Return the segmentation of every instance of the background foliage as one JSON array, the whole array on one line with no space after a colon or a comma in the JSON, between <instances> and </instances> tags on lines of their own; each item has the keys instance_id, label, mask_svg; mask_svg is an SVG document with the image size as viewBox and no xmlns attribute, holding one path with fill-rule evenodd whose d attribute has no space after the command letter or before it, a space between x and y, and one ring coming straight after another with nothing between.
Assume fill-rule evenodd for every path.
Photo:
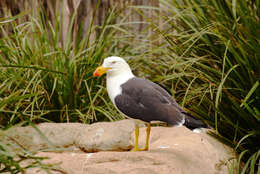
<instances>
[{"instance_id":1,"label":"background foliage","mask_svg":"<svg viewBox=\"0 0 260 174\"><path fill-rule=\"evenodd\" d=\"M73 32L75 21L75 15L72 16L66 38L66 44L62 46L62 30L60 22L63 22L58 15L55 22L56 28L52 25L44 11L39 11L36 17L29 14L18 18L28 18L30 20L24 19L24 23L16 22L16 16L7 19L3 21L2 32L3 36L0 41L1 49L1 64L2 70L0 75L1 87L0 95L2 96L0 108L2 113L2 124L13 124L28 119L39 121L42 119L61 122L68 121L79 121L88 123L97 120L114 120L118 119L107 102L103 97L104 93L103 86L100 79L93 79L92 75L95 67L102 61L102 57L109 55L116 45L113 39L117 30L111 30L111 24L113 24L117 15L115 9L111 9L105 18L103 24L99 26L90 24L88 29L85 33L79 29L75 37ZM5 27L11 30L10 34L4 31ZM91 36L95 31L95 40L91 40ZM103 114L99 114L100 118L97 118L97 112ZM95 12L92 19L95 20Z\"/></svg>"},{"instance_id":2,"label":"background foliage","mask_svg":"<svg viewBox=\"0 0 260 174\"><path fill-rule=\"evenodd\" d=\"M112 5L104 1L99 1L92 3L85 1L61 1L55 4L48 1L34 1L36 8L24 10L26 2L22 9L7 1L1 1L0 40L0 125L4 128L10 127L17 123L28 120L35 122L51 121L58 122L76 122L91 123L95 121L123 119L116 112L108 99L103 78L96 79L92 77L93 70L102 62L103 58L112 55L122 56L127 59L136 75L148 78L162 85L172 93L178 102L190 112L203 120L213 128L212 135L234 148L239 155L236 163L232 163L230 173L260 173L260 88L259 84L260 78L260 15L260 0L251 1L183 0L161 0L159 1L143 1L143 5L136 2L121 3L116 1ZM15 162L5 163L5 166L17 166ZM7 152L3 145L2 152ZM89 13L84 12L87 8Z\"/></svg>"}]
</instances>

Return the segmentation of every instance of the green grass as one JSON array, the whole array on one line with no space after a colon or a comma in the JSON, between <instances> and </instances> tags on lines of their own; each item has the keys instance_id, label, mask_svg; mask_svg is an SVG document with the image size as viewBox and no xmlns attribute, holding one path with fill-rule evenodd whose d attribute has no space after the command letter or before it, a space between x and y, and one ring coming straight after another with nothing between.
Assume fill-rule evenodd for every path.
<instances>
[{"instance_id":1,"label":"green grass","mask_svg":"<svg viewBox=\"0 0 260 174\"><path fill-rule=\"evenodd\" d=\"M44 12L39 11L40 17L37 16L25 15L19 18L22 20L29 19L23 23L17 23L13 18L7 19L3 19L0 29L3 36L0 40L0 47L1 51L0 58L0 78L1 86L0 95L1 99L0 104L1 122L2 126L8 124L12 125L28 118L37 122L41 121L70 122L80 121L86 123L90 123L99 120L116 120L122 118L116 115L107 99L107 96L104 89L104 79L93 78L92 75L95 68L102 62L102 58L114 54L114 49L117 45L115 35L118 31L112 28L117 17L120 11L113 8L108 14L101 26L97 26L92 23L89 27L87 32L76 32L76 38L73 32L73 27L75 20L75 16L72 18L68 32L66 45L62 45L61 35L62 27L60 16L57 16L55 29L51 24L49 20L41 20L47 18ZM91 41L91 35L96 32L96 39ZM12 29L10 34L4 29L8 27ZM92 19L95 19L94 13Z\"/></svg>"}]
</instances>

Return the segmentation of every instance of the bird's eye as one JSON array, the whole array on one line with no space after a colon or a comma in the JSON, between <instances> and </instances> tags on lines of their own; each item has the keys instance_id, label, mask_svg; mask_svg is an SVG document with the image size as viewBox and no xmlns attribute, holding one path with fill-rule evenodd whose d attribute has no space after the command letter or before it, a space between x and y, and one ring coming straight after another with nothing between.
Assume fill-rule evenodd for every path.
<instances>
[{"instance_id":1,"label":"bird's eye","mask_svg":"<svg viewBox=\"0 0 260 174\"><path fill-rule=\"evenodd\" d=\"M112 61L112 64L115 64L116 62L117 61Z\"/></svg>"}]
</instances>

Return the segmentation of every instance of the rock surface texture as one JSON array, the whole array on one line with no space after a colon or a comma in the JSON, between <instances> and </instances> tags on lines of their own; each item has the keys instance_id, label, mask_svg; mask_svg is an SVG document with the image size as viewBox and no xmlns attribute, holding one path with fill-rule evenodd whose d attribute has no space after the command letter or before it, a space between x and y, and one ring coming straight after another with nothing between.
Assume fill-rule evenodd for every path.
<instances>
[{"instance_id":1,"label":"rock surface texture","mask_svg":"<svg viewBox=\"0 0 260 174\"><path fill-rule=\"evenodd\" d=\"M233 156L232 150L226 146L220 143L205 133L195 133L184 127L152 127L151 131L150 146L150 151L134 152L128 151L133 147L134 141L134 129L136 123L132 120L124 120L120 121L107 123L98 123L90 125L86 125L77 123L64 123L60 124L50 123L42 123L36 127L45 135L45 139L35 128L29 127L23 127L9 133L10 137L14 138L28 148L36 150L39 150L38 156L46 156L50 158L44 161L52 164L61 163L53 173L58 174L62 173L73 174L170 174L228 174L228 169L226 165L229 158ZM145 141L145 128L140 129L139 145L144 147ZM40 169L30 169L26 172L30 174L37 173L46 173ZM42 149L62 150L62 152L41 152Z\"/></svg>"}]
</instances>

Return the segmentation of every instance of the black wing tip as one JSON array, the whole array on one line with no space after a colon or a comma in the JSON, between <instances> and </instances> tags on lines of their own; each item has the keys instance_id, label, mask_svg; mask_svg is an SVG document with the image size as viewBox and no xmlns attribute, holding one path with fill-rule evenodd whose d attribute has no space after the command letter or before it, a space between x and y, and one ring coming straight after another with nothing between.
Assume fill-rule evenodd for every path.
<instances>
[{"instance_id":1,"label":"black wing tip","mask_svg":"<svg viewBox=\"0 0 260 174\"><path fill-rule=\"evenodd\" d=\"M192 130L198 128L209 128L209 126L201 121L202 120L199 120L195 117L192 115L188 113L183 113L185 116L185 121L184 126L185 126L190 129Z\"/></svg>"}]
</instances>

